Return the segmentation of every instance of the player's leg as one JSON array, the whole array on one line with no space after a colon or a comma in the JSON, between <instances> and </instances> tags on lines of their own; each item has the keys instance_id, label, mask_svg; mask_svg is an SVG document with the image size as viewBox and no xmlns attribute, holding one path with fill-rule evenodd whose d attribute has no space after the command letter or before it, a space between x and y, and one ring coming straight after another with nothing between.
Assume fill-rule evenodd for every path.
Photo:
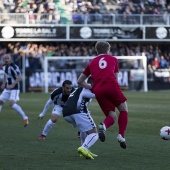
<instances>
[{"instance_id":1,"label":"player's leg","mask_svg":"<svg viewBox=\"0 0 170 170\"><path fill-rule=\"evenodd\" d=\"M19 92L21 91L17 90L11 90L10 93L9 103L10 107L17 111L22 118L23 118L24 123L24 127L26 127L28 125L29 121L28 122L28 117L20 106L17 104L16 103L19 99Z\"/></svg>"},{"instance_id":2,"label":"player's leg","mask_svg":"<svg viewBox=\"0 0 170 170\"><path fill-rule=\"evenodd\" d=\"M77 133L77 137L80 138L80 134L81 135L79 131Z\"/></svg>"},{"instance_id":3,"label":"player's leg","mask_svg":"<svg viewBox=\"0 0 170 170\"><path fill-rule=\"evenodd\" d=\"M126 101L125 102L120 104L117 108L118 109L120 113L119 114L118 120L119 130L119 134L117 138L119 142L121 147L124 149L126 149L126 142L124 136L127 126L128 120L128 109Z\"/></svg>"},{"instance_id":4,"label":"player's leg","mask_svg":"<svg viewBox=\"0 0 170 170\"><path fill-rule=\"evenodd\" d=\"M0 96L0 112L1 112L3 104L7 102L9 99L10 95L10 91L5 89L4 89Z\"/></svg>"},{"instance_id":5,"label":"player's leg","mask_svg":"<svg viewBox=\"0 0 170 170\"><path fill-rule=\"evenodd\" d=\"M51 99L52 98L49 98L44 107L42 112L39 114L38 119L42 119L45 115L46 114L48 109L49 109L53 102Z\"/></svg>"},{"instance_id":6,"label":"player's leg","mask_svg":"<svg viewBox=\"0 0 170 170\"><path fill-rule=\"evenodd\" d=\"M106 129L113 125L117 119L117 116L115 111L109 111L109 113L107 116L105 113L106 117L103 122L100 123L98 129L99 134L99 138L101 142L104 142L106 138Z\"/></svg>"},{"instance_id":7,"label":"player's leg","mask_svg":"<svg viewBox=\"0 0 170 170\"><path fill-rule=\"evenodd\" d=\"M105 119L99 125L98 129L99 133L99 137L100 141L104 142L106 137L106 129L113 125L116 121L117 117L115 110L115 106L113 102L112 103L112 99L114 95L114 90L109 90L113 88L112 84L108 84L107 87L102 87L95 89L94 94L95 92L96 98L99 104L101 109L103 112L105 116Z\"/></svg>"},{"instance_id":8,"label":"player's leg","mask_svg":"<svg viewBox=\"0 0 170 170\"><path fill-rule=\"evenodd\" d=\"M113 125L116 121L117 120L117 116L115 110L113 111L109 111L109 115L107 116L106 117L103 122L105 124L106 128L106 129Z\"/></svg>"},{"instance_id":9,"label":"player's leg","mask_svg":"<svg viewBox=\"0 0 170 170\"><path fill-rule=\"evenodd\" d=\"M81 145L83 145L83 143L84 143L86 138L88 134L86 134L91 132L80 132ZM93 157L97 157L97 155L93 153L89 150L88 149L89 154ZM97 133L97 129L96 131L93 133Z\"/></svg>"},{"instance_id":10,"label":"player's leg","mask_svg":"<svg viewBox=\"0 0 170 170\"><path fill-rule=\"evenodd\" d=\"M56 123L62 113L62 107L58 105L54 105L54 108L53 109L51 118L49 119L44 127L44 128L39 138L41 140L45 140L46 137L48 133Z\"/></svg>"},{"instance_id":11,"label":"player's leg","mask_svg":"<svg viewBox=\"0 0 170 170\"><path fill-rule=\"evenodd\" d=\"M85 132L80 132L80 136L81 146L83 144L87 136L87 133Z\"/></svg>"},{"instance_id":12,"label":"player's leg","mask_svg":"<svg viewBox=\"0 0 170 170\"><path fill-rule=\"evenodd\" d=\"M106 137L106 130L116 122L117 118L116 112L115 111L115 107L112 102L109 102L111 101L107 99L102 102L104 100L99 99L99 104L102 110L105 115L105 117L103 121L103 122L100 123L98 127L99 137L100 141L103 142L105 141Z\"/></svg>"},{"instance_id":13,"label":"player's leg","mask_svg":"<svg viewBox=\"0 0 170 170\"><path fill-rule=\"evenodd\" d=\"M80 113L78 114L73 115L74 118L78 128L81 133L81 145L78 149L78 153L88 159L95 159L92 157L98 156L94 154L89 150L92 145L98 140L98 135L97 131L96 126L93 119L89 113Z\"/></svg>"},{"instance_id":14,"label":"player's leg","mask_svg":"<svg viewBox=\"0 0 170 170\"><path fill-rule=\"evenodd\" d=\"M0 112L1 112L3 104L5 103L0 99Z\"/></svg>"}]
</instances>

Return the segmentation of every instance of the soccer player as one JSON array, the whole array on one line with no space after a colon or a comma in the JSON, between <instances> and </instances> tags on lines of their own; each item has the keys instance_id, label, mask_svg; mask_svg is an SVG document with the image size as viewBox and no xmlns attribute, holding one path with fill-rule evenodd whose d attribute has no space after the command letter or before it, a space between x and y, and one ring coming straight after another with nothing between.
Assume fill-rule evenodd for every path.
<instances>
[{"instance_id":1,"label":"soccer player","mask_svg":"<svg viewBox=\"0 0 170 170\"><path fill-rule=\"evenodd\" d=\"M10 107L17 111L22 117L22 118L24 122L24 127L26 127L28 125L29 121L28 122L28 117L24 112L21 107L17 104L15 103L19 100L20 86L20 81L22 80L22 76L20 70L18 66L12 62L12 59L10 55L9 54L5 54L3 57L3 61L4 65L3 64L4 78L1 87L2 91L3 90L0 96L0 112L2 109L2 105L8 101L9 101L9 103Z\"/></svg>"},{"instance_id":2,"label":"soccer player","mask_svg":"<svg viewBox=\"0 0 170 170\"><path fill-rule=\"evenodd\" d=\"M59 118L61 116L63 107L68 98L70 94L70 93L74 91L74 87L72 87L72 82L70 80L66 80L62 83L62 87L57 88L51 93L50 97L46 103L42 112L39 116L39 118L43 118L45 115L50 106L54 103L54 107L53 107L51 119L48 120L43 130L41 135L39 137L40 140L45 140L46 137L48 133L52 128Z\"/></svg>"},{"instance_id":3,"label":"soccer player","mask_svg":"<svg viewBox=\"0 0 170 170\"><path fill-rule=\"evenodd\" d=\"M99 128L99 139L103 142L105 141L105 137L106 129L113 125L115 121L115 106L119 111L118 121L119 129L119 133L117 137L118 142L120 143L120 147L121 147L126 150L126 143L125 138L124 136L128 121L128 109L126 101L127 99L122 92L119 85L117 80L117 76L119 69L118 64L118 60L114 57L110 55L109 56L110 48L110 44L104 41L100 41L96 43L95 48L98 54L98 56L91 60L91 61L84 70L78 79L78 84L79 84L83 87L91 90L91 86L85 82L85 81L89 75L91 75L93 80L92 91L96 96L96 98L101 108L105 115L105 119L104 119L103 123L100 123Z\"/></svg>"},{"instance_id":4,"label":"soccer player","mask_svg":"<svg viewBox=\"0 0 170 170\"><path fill-rule=\"evenodd\" d=\"M81 145L78 149L78 154L79 152L80 156L84 156L87 159L93 159L98 155L93 154L89 149L98 139L98 135L95 123L88 110L87 105L91 102L92 98L95 98L95 95L88 89L82 88L84 87L80 87L75 90L75 91L71 93L64 107L63 108L63 116L66 121L70 123L75 127L77 127L80 133Z\"/></svg>"}]
</instances>

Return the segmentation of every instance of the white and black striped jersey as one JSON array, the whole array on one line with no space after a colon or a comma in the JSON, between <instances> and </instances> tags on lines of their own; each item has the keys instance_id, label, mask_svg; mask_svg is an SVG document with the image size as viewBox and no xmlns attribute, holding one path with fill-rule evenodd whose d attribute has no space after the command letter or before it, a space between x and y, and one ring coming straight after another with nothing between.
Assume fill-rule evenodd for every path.
<instances>
[{"instance_id":1,"label":"white and black striped jersey","mask_svg":"<svg viewBox=\"0 0 170 170\"><path fill-rule=\"evenodd\" d=\"M63 107L69 96L70 95L66 95L62 93L62 87L58 87L60 88L56 88L51 94L51 100L53 100L54 104L59 105ZM71 93L75 90L74 86L71 91Z\"/></svg>"},{"instance_id":2,"label":"white and black striped jersey","mask_svg":"<svg viewBox=\"0 0 170 170\"><path fill-rule=\"evenodd\" d=\"M86 89L82 87L80 87L78 88L70 94L69 98L68 99L63 108L63 117L68 116L74 114L82 113L86 113L89 112L87 106L92 100L92 98L95 98L95 94L91 92L91 90Z\"/></svg>"},{"instance_id":3,"label":"white and black striped jersey","mask_svg":"<svg viewBox=\"0 0 170 170\"><path fill-rule=\"evenodd\" d=\"M6 82L5 87L7 87L7 85L11 85L14 81L15 83L16 78L17 80L18 75L22 74L21 73L19 68L16 64L12 63L8 66L6 65L3 66L3 70L6 77ZM19 82L10 90L15 89L20 89L20 84Z\"/></svg>"}]
</instances>

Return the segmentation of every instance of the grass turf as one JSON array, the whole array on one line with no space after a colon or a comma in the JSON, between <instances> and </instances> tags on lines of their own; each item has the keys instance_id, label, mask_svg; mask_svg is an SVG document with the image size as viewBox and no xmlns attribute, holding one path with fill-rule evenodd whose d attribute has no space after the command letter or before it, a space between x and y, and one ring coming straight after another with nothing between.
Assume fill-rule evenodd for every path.
<instances>
[{"instance_id":1,"label":"grass turf","mask_svg":"<svg viewBox=\"0 0 170 170\"><path fill-rule=\"evenodd\" d=\"M117 122L110 128L107 130L106 141L103 143L99 141L90 149L99 156L93 160L87 160L78 156L77 149L80 145L80 141L77 137L77 131L61 117L58 122L49 133L45 141L39 141L38 138L44 126L51 115L52 106L49 110L44 119L40 120L37 119L39 114L42 110L45 103L49 97L49 94L39 93L30 93L20 94L20 100L18 103L28 115L30 119L30 124L25 128L23 127L23 123L21 118L14 110L9 107L7 103L3 106L2 112L0 114L0 170L55 170L94 170L99 169L106 170L110 169L119 170L161 170L159 169L169 170L169 155L170 141L165 141L160 138L159 133L160 128L167 125L170 125L170 91L159 91L139 92L132 92L128 91L124 93L128 97L129 117L128 127L126 132L127 148L126 150L121 149L116 139L118 131L118 127ZM95 100L89 105L89 109L97 125L103 120L104 116Z\"/></svg>"}]
</instances>

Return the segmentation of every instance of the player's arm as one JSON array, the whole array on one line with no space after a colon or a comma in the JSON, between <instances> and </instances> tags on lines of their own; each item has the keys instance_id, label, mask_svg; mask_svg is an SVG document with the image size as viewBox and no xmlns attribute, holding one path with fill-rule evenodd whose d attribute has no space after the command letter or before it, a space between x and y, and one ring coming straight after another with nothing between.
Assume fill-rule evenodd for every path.
<instances>
[{"instance_id":1,"label":"player's arm","mask_svg":"<svg viewBox=\"0 0 170 170\"><path fill-rule=\"evenodd\" d=\"M87 76L86 75L82 73L78 79L77 82L78 84L87 89L91 89L93 87L91 85L85 82L85 81L87 78Z\"/></svg>"},{"instance_id":2,"label":"player's arm","mask_svg":"<svg viewBox=\"0 0 170 170\"><path fill-rule=\"evenodd\" d=\"M38 118L38 119L42 119L45 115L47 111L50 107L53 102L53 99L52 101L51 96L46 103L42 112L42 114L41 112Z\"/></svg>"},{"instance_id":3,"label":"player's arm","mask_svg":"<svg viewBox=\"0 0 170 170\"><path fill-rule=\"evenodd\" d=\"M4 89L5 88L6 80L6 75L4 73L3 83L2 81L1 89Z\"/></svg>"},{"instance_id":4,"label":"player's arm","mask_svg":"<svg viewBox=\"0 0 170 170\"><path fill-rule=\"evenodd\" d=\"M86 98L95 98L95 94L94 93L93 94L91 90L87 89L84 88L82 92L83 97Z\"/></svg>"},{"instance_id":5,"label":"player's arm","mask_svg":"<svg viewBox=\"0 0 170 170\"><path fill-rule=\"evenodd\" d=\"M118 59L116 59L115 71L114 72L115 76L118 82L118 74L119 70Z\"/></svg>"},{"instance_id":6,"label":"player's arm","mask_svg":"<svg viewBox=\"0 0 170 170\"><path fill-rule=\"evenodd\" d=\"M114 73L117 80L118 82L118 73Z\"/></svg>"}]
</instances>

